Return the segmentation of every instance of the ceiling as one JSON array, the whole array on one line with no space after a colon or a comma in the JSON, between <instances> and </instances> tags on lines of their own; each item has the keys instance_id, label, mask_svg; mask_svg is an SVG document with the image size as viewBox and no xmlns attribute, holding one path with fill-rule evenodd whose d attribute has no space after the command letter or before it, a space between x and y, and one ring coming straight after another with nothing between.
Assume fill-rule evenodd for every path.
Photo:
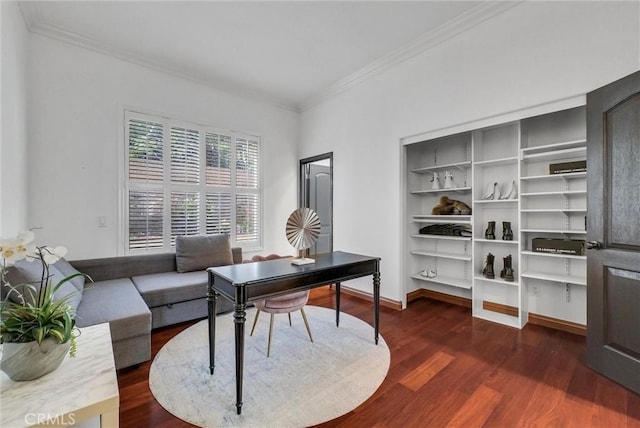
<instances>
[{"instance_id":1,"label":"ceiling","mask_svg":"<svg viewBox=\"0 0 640 428\"><path fill-rule=\"evenodd\" d=\"M150 67L175 74L237 94L270 102L297 111L349 86L369 75L408 58L510 7L512 2L462 1L21 1L20 7L28 27L32 31Z\"/></svg>"}]
</instances>

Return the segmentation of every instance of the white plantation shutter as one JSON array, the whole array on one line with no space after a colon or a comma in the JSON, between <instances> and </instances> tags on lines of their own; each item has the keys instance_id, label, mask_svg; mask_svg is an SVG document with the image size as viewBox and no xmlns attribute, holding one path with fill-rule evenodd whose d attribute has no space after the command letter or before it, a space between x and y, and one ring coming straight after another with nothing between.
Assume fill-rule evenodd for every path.
<instances>
[{"instance_id":1,"label":"white plantation shutter","mask_svg":"<svg viewBox=\"0 0 640 428\"><path fill-rule=\"evenodd\" d=\"M211 133L206 133L205 137L206 145L206 184L220 186L231 186L231 155L232 139L230 136Z\"/></svg>"},{"instance_id":2,"label":"white plantation shutter","mask_svg":"<svg viewBox=\"0 0 640 428\"><path fill-rule=\"evenodd\" d=\"M199 194L196 192L171 192L171 243L175 246L175 236L182 235L200 235L199 206Z\"/></svg>"},{"instance_id":3,"label":"white plantation shutter","mask_svg":"<svg viewBox=\"0 0 640 428\"><path fill-rule=\"evenodd\" d=\"M182 128L173 127L171 130L171 182L190 183L196 184L199 183L200 171L200 158L199 153L200 141L200 136L198 131Z\"/></svg>"},{"instance_id":4,"label":"white plantation shutter","mask_svg":"<svg viewBox=\"0 0 640 428\"><path fill-rule=\"evenodd\" d=\"M163 196L162 192L144 191L129 191L129 249L152 248L162 248L163 244Z\"/></svg>"},{"instance_id":5,"label":"white plantation shutter","mask_svg":"<svg viewBox=\"0 0 640 428\"><path fill-rule=\"evenodd\" d=\"M162 125L158 123L132 119L128 124L129 166L129 178L137 180L154 181L158 182L163 180L163 130Z\"/></svg>"},{"instance_id":6,"label":"white plantation shutter","mask_svg":"<svg viewBox=\"0 0 640 428\"><path fill-rule=\"evenodd\" d=\"M258 143L249 139L239 138L236 141L236 184L238 187L249 188L258 188Z\"/></svg>"},{"instance_id":7,"label":"white plantation shutter","mask_svg":"<svg viewBox=\"0 0 640 428\"><path fill-rule=\"evenodd\" d=\"M258 195L252 194L236 194L236 238L237 242L252 242L258 240L258 207Z\"/></svg>"},{"instance_id":8,"label":"white plantation shutter","mask_svg":"<svg viewBox=\"0 0 640 428\"><path fill-rule=\"evenodd\" d=\"M231 234L232 216L232 207L231 205L232 197L231 193L207 193L206 198L206 234L218 234L222 233L227 234Z\"/></svg>"},{"instance_id":9,"label":"white plantation shutter","mask_svg":"<svg viewBox=\"0 0 640 428\"><path fill-rule=\"evenodd\" d=\"M258 248L261 244L261 206L260 139L256 137L134 112L125 111L125 139L127 146L125 164L126 176L125 221L124 226L127 251L158 250L170 251L175 244L175 237L181 235L229 234L233 245L249 249Z\"/></svg>"}]
</instances>

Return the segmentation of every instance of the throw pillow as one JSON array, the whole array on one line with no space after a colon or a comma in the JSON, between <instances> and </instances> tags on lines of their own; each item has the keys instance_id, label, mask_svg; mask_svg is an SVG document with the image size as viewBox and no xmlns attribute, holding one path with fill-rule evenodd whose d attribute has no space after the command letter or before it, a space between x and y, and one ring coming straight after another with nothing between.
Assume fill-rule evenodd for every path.
<instances>
[{"instance_id":1,"label":"throw pillow","mask_svg":"<svg viewBox=\"0 0 640 428\"><path fill-rule=\"evenodd\" d=\"M81 273L73 267L65 258L60 258L53 266L65 277L76 274ZM83 291L85 284L85 275L79 275L70 280L70 281L81 295Z\"/></svg>"},{"instance_id":2,"label":"throw pillow","mask_svg":"<svg viewBox=\"0 0 640 428\"><path fill-rule=\"evenodd\" d=\"M17 303L22 303L27 302L34 303L40 290L42 271L42 264L39 260L29 261L24 259L18 261L14 265L7 268L5 279L16 290L8 296L11 300ZM74 285L69 281L61 286L54 295L54 301L58 301L68 295L67 303L72 307L74 314L82 297ZM49 265L49 271L50 279L52 286L56 285L66 277L53 265ZM35 291L24 286L24 284L31 284L35 287ZM5 290L3 294L8 293L8 287L3 283Z\"/></svg>"},{"instance_id":3,"label":"throw pillow","mask_svg":"<svg viewBox=\"0 0 640 428\"><path fill-rule=\"evenodd\" d=\"M176 236L176 259L177 271L180 273L203 270L209 267L228 265L234 264L228 235L218 235L194 236Z\"/></svg>"}]
</instances>

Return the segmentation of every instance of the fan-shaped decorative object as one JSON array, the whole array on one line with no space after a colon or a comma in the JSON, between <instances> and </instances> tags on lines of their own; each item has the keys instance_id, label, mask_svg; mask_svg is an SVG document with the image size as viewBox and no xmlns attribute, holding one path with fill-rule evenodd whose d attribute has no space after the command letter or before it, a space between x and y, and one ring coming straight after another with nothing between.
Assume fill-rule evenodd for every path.
<instances>
[{"instance_id":1,"label":"fan-shaped decorative object","mask_svg":"<svg viewBox=\"0 0 640 428\"><path fill-rule=\"evenodd\" d=\"M291 263L298 265L314 263L315 259L303 258L304 250L311 247L311 246L319 236L321 228L320 220L317 214L309 208L304 207L296 210L289 216L286 226L286 235L289 242L293 247L299 250L300 257Z\"/></svg>"}]
</instances>

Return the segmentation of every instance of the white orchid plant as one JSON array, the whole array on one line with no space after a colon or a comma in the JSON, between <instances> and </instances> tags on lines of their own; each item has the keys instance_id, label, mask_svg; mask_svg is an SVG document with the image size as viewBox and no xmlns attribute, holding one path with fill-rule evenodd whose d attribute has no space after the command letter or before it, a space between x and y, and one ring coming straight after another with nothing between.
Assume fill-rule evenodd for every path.
<instances>
[{"instance_id":1,"label":"white orchid plant","mask_svg":"<svg viewBox=\"0 0 640 428\"><path fill-rule=\"evenodd\" d=\"M33 232L27 231L19 234L16 238L0 240L0 257L2 261L0 268L0 285L8 290L6 298L2 302L0 310L0 342L5 343L25 343L33 341L40 343L47 337L52 337L60 343L71 341L70 355L74 357L76 348L75 339L75 320L73 310L68 303L70 294L59 299L54 299L55 293L67 282L77 276L84 274L78 273L65 277L56 284L52 284L52 276L49 272L49 266L66 255L67 250L63 247L36 246L34 242L35 236ZM33 283L19 284L9 284L6 279L7 267L22 259L32 262L36 260L40 261L42 265L42 274L40 280Z\"/></svg>"}]
</instances>

